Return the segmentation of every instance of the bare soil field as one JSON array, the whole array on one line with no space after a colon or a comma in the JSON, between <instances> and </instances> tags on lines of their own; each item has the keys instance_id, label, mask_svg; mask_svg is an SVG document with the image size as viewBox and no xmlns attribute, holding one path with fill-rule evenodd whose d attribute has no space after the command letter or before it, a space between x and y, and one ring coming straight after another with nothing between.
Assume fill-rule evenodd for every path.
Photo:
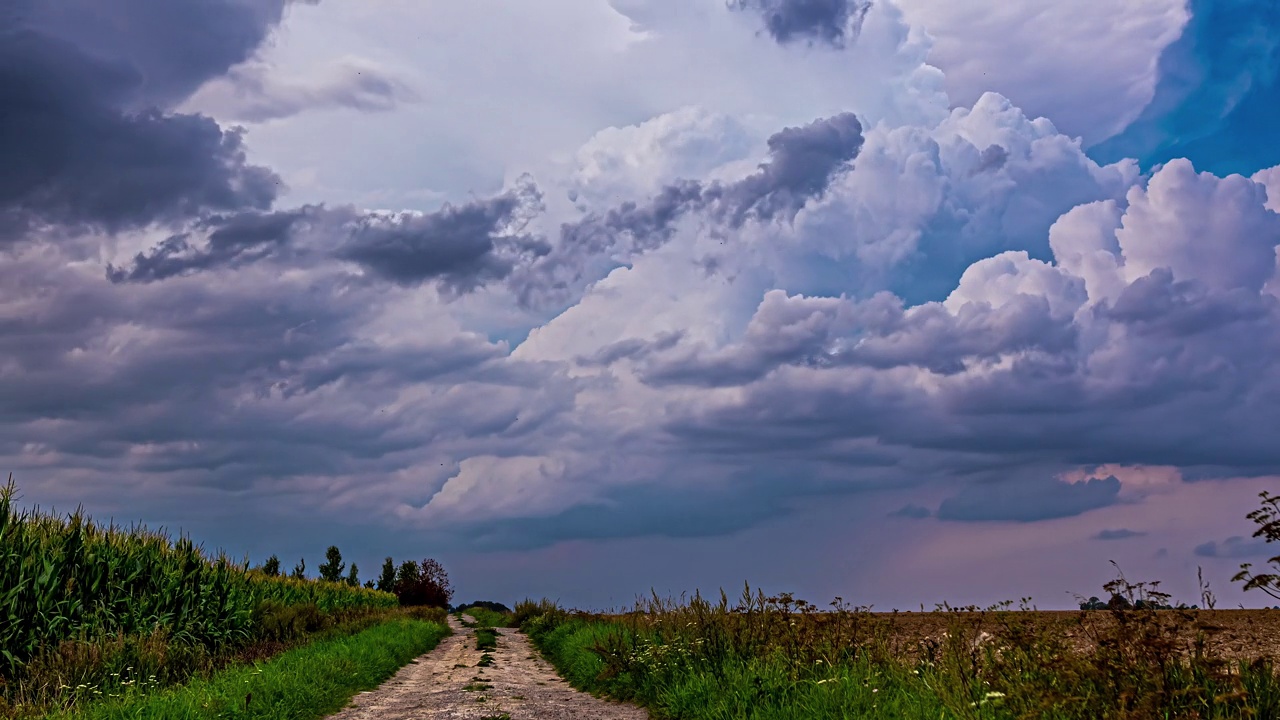
<instances>
[{"instance_id":1,"label":"bare soil field","mask_svg":"<svg viewBox=\"0 0 1280 720\"><path fill-rule=\"evenodd\" d=\"M1254 609L1222 609L1218 610L1157 610L1154 615L1189 653L1199 633L1203 633L1207 649L1227 659L1251 659L1263 656L1280 659L1280 610ZM976 636L984 631L999 637L1000 620L998 613L962 612L900 612L870 614L873 619L885 625L891 644L905 655L912 655L923 642L940 640L951 625L959 621ZM1112 612L1102 610L1086 611L1009 611L1007 616L1065 636L1074 650L1087 650L1094 646L1098 638L1117 626Z\"/></svg>"}]
</instances>

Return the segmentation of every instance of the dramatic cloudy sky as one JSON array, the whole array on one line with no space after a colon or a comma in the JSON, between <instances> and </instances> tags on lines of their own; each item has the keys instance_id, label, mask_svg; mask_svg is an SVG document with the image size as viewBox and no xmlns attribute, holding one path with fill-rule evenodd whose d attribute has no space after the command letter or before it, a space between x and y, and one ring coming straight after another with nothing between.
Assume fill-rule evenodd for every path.
<instances>
[{"instance_id":1,"label":"dramatic cloudy sky","mask_svg":"<svg viewBox=\"0 0 1280 720\"><path fill-rule=\"evenodd\" d=\"M1023 0L547 0L529 4L494 0L0 0L0 469L13 472L26 504L185 530L211 549L316 564L334 542L369 575L384 555L444 559L463 599L544 596L601 608L641 595L756 584L823 602L836 595L881 609L1032 598L1042 607L1066 607L1115 576L1108 560L1195 603L1197 564L1225 604L1264 602L1228 582L1238 565L1280 553L1249 537L1260 490L1280 491L1280 132L1270 115L1280 99L1280 11L1272 0Z\"/></svg>"}]
</instances>

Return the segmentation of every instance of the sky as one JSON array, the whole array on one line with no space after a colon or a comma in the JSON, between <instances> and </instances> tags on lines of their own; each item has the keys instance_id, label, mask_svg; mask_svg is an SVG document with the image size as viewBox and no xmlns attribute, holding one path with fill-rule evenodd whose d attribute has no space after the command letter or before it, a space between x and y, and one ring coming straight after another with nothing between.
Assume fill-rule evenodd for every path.
<instances>
[{"instance_id":1,"label":"sky","mask_svg":"<svg viewBox=\"0 0 1280 720\"><path fill-rule=\"evenodd\" d=\"M1271 0L1092 0L1088 3L915 0L379 0L0 0L0 471L12 471L25 506L165 528L257 564L271 554L315 568L333 543L370 578L384 557L442 559L462 600L545 597L583 608L623 607L642 595L755 588L888 610L1030 599L1041 609L1072 607L1121 572L1199 604L1198 567L1223 607L1268 605L1229 580L1243 561L1262 566L1280 550L1251 536L1260 492L1280 490L1280 132L1267 111L1280 101L1280 10Z\"/></svg>"}]
</instances>

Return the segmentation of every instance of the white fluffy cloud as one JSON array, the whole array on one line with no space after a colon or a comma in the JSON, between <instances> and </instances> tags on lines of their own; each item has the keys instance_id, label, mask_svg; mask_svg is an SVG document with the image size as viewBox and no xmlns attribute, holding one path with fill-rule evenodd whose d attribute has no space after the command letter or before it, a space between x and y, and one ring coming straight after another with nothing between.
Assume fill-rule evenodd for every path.
<instances>
[{"instance_id":1,"label":"white fluffy cloud","mask_svg":"<svg viewBox=\"0 0 1280 720\"><path fill-rule=\"evenodd\" d=\"M1117 133L1138 116L1154 95L1158 74L1157 62L1162 50L1179 37L1189 18L1186 0L1099 0L1083 5L1044 0L1026 0L1010 3L978 2L951 2L947 0L897 0L911 24L924 27L936 42L929 60L945 70L947 90L956 104L969 105L985 92L994 91L1006 96L1032 116L1047 116L1071 136L1082 136L1087 143L1095 143Z\"/></svg>"}]
</instances>

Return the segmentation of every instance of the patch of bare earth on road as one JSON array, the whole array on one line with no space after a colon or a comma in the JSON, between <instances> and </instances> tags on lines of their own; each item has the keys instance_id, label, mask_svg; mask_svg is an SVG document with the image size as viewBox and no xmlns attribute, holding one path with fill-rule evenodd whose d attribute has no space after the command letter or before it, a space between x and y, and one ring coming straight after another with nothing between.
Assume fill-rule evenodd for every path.
<instances>
[{"instance_id":1,"label":"patch of bare earth on road","mask_svg":"<svg viewBox=\"0 0 1280 720\"><path fill-rule=\"evenodd\" d=\"M493 663L478 667L484 652L477 650L475 633L450 616L449 622L454 634L442 641L435 650L416 659L376 690L363 693L354 698L350 707L332 716L330 720L416 720L420 718L539 720L644 720L649 717L646 711L636 707L599 699L571 688L534 649L526 637L510 629L498 629L497 649L489 651Z\"/></svg>"}]
</instances>

